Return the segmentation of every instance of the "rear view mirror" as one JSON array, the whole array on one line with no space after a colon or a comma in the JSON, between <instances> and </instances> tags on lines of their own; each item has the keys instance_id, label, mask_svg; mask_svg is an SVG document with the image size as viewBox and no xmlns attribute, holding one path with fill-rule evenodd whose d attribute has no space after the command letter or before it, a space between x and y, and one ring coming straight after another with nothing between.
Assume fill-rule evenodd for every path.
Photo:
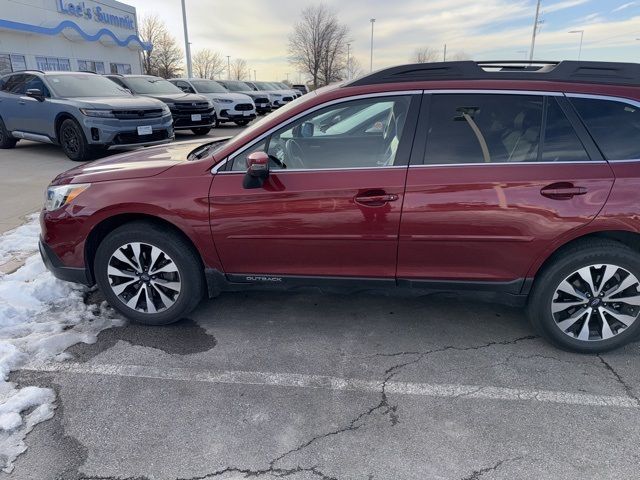
<instances>
[{"instance_id":1,"label":"rear view mirror","mask_svg":"<svg viewBox=\"0 0 640 480\"><path fill-rule=\"evenodd\" d=\"M32 98L33 98L41 102L45 99L43 92L39 89L28 89L26 92L26 96Z\"/></svg>"},{"instance_id":2,"label":"rear view mirror","mask_svg":"<svg viewBox=\"0 0 640 480\"><path fill-rule=\"evenodd\" d=\"M269 156L264 152L253 152L248 156L246 161L247 165L247 170L243 182L243 187L248 189L261 187L265 180L269 175Z\"/></svg>"}]
</instances>

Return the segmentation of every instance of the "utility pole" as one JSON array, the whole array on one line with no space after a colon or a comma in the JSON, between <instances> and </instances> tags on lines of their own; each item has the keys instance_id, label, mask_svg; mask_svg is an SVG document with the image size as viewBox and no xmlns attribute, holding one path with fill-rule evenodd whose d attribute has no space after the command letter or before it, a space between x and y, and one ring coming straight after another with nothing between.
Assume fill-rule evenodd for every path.
<instances>
[{"instance_id":1,"label":"utility pole","mask_svg":"<svg viewBox=\"0 0 640 480\"><path fill-rule=\"evenodd\" d=\"M445 42L444 46L443 57L443 61L447 62L446 61L447 51L447 46Z\"/></svg>"},{"instance_id":2,"label":"utility pole","mask_svg":"<svg viewBox=\"0 0 640 480\"><path fill-rule=\"evenodd\" d=\"M228 65L228 80L231 80L231 76L230 63L230 55L227 55Z\"/></svg>"},{"instance_id":3,"label":"utility pole","mask_svg":"<svg viewBox=\"0 0 640 480\"><path fill-rule=\"evenodd\" d=\"M529 61L533 61L535 45L535 43L537 32L538 27L539 15L541 0L537 0L537 3L535 16L533 28L531 45L529 57Z\"/></svg>"},{"instance_id":4,"label":"utility pole","mask_svg":"<svg viewBox=\"0 0 640 480\"><path fill-rule=\"evenodd\" d=\"M370 20L371 24L371 42L370 63L370 71L372 71L373 67L373 54L374 28L374 24L376 20L375 18L371 18Z\"/></svg>"},{"instance_id":5,"label":"utility pole","mask_svg":"<svg viewBox=\"0 0 640 480\"><path fill-rule=\"evenodd\" d=\"M580 33L580 41L579 48L578 59L579 61L581 57L581 53L583 42L584 30L574 30L567 32L571 34L576 33Z\"/></svg>"},{"instance_id":6,"label":"utility pole","mask_svg":"<svg viewBox=\"0 0 640 480\"><path fill-rule=\"evenodd\" d=\"M347 43L347 80L350 80L351 74L350 55L350 43Z\"/></svg>"},{"instance_id":7,"label":"utility pole","mask_svg":"<svg viewBox=\"0 0 640 480\"><path fill-rule=\"evenodd\" d=\"M286 78L288 84L289 82L289 73L286 73Z\"/></svg>"},{"instance_id":8,"label":"utility pole","mask_svg":"<svg viewBox=\"0 0 640 480\"><path fill-rule=\"evenodd\" d=\"M187 72L188 78L192 78L192 66L191 57L190 44L188 34L187 17L186 15L185 0L181 0L183 21L183 25L185 42L185 48L187 67Z\"/></svg>"},{"instance_id":9,"label":"utility pole","mask_svg":"<svg viewBox=\"0 0 640 480\"><path fill-rule=\"evenodd\" d=\"M257 79L256 71L255 69L253 70L254 74L254 81L258 80Z\"/></svg>"}]
</instances>

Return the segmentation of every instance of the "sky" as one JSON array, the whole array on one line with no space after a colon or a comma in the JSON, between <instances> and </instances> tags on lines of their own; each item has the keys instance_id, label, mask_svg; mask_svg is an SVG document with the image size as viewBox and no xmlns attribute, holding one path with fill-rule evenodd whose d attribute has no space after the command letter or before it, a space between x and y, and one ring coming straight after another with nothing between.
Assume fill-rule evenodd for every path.
<instances>
[{"instance_id":1,"label":"sky","mask_svg":"<svg viewBox=\"0 0 640 480\"><path fill-rule=\"evenodd\" d=\"M336 12L340 21L350 29L351 50L366 72L370 66L371 18L375 18L373 70L409 62L416 49L427 46L442 52L446 43L449 58L457 52L463 52L475 60L514 60L526 58L530 47L536 0L484 0L477 2L465 0L324 0L324 4ZM288 62L288 38L304 7L320 3L312 0L185 0L192 54L203 48L209 48L231 58L244 58L260 80L300 79L299 73ZM570 30L585 30L581 56L582 60L640 61L640 0L542 0L540 18L541 22L535 49L535 58L541 60L578 59L580 34L569 34ZM123 0L137 8L138 17L154 13L164 20L180 45L184 46L180 0Z\"/></svg>"}]
</instances>

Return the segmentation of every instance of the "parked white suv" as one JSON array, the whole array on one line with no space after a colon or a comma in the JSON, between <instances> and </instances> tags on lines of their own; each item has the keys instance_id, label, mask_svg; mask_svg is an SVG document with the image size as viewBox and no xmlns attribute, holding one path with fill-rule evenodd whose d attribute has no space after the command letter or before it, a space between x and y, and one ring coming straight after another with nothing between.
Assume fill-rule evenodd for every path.
<instances>
[{"instance_id":1,"label":"parked white suv","mask_svg":"<svg viewBox=\"0 0 640 480\"><path fill-rule=\"evenodd\" d=\"M252 120L256 118L256 107L251 97L245 94L239 93L231 93L225 87L213 80L193 78L177 78L168 80L186 93L196 93L206 97L213 102L215 111L214 126L218 127L220 123L233 122L240 126L245 126Z\"/></svg>"},{"instance_id":2,"label":"parked white suv","mask_svg":"<svg viewBox=\"0 0 640 480\"><path fill-rule=\"evenodd\" d=\"M269 82L255 81L246 81L245 83L256 91L262 92L268 94L271 100L271 106L275 109L282 107L291 101L295 99L294 94L288 90L284 90Z\"/></svg>"}]
</instances>

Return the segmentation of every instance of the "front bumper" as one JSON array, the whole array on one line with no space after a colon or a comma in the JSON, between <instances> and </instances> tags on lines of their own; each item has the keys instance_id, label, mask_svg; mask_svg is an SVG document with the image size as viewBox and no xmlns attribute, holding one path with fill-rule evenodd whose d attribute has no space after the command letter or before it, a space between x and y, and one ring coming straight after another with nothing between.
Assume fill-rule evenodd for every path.
<instances>
[{"instance_id":1,"label":"front bumper","mask_svg":"<svg viewBox=\"0 0 640 480\"><path fill-rule=\"evenodd\" d=\"M84 117L82 123L86 139L90 144L115 148L119 148L131 145L138 147L152 145L161 140L171 141L173 137L173 120L171 114L160 117L151 118L140 120L110 119L102 119L90 117ZM151 127L153 133L149 135L138 135L137 128L142 126Z\"/></svg>"},{"instance_id":2,"label":"front bumper","mask_svg":"<svg viewBox=\"0 0 640 480\"><path fill-rule=\"evenodd\" d=\"M255 109L254 111L238 112L227 110L222 110L220 114L219 121L236 121L245 120L250 121L256 118ZM244 114L247 113L247 115Z\"/></svg>"},{"instance_id":3,"label":"front bumper","mask_svg":"<svg viewBox=\"0 0 640 480\"><path fill-rule=\"evenodd\" d=\"M49 246L47 246L40 238L39 245L39 250L43 261L47 269L57 278L61 280L90 286L94 284L94 282L87 268L83 268L67 267L63 265L61 261Z\"/></svg>"},{"instance_id":4,"label":"front bumper","mask_svg":"<svg viewBox=\"0 0 640 480\"><path fill-rule=\"evenodd\" d=\"M212 108L206 111L199 110L191 111L180 111L172 110L173 120L173 126L174 130L186 130L195 128L212 127L214 123L214 109ZM194 120L194 115L200 115L200 120Z\"/></svg>"}]
</instances>

